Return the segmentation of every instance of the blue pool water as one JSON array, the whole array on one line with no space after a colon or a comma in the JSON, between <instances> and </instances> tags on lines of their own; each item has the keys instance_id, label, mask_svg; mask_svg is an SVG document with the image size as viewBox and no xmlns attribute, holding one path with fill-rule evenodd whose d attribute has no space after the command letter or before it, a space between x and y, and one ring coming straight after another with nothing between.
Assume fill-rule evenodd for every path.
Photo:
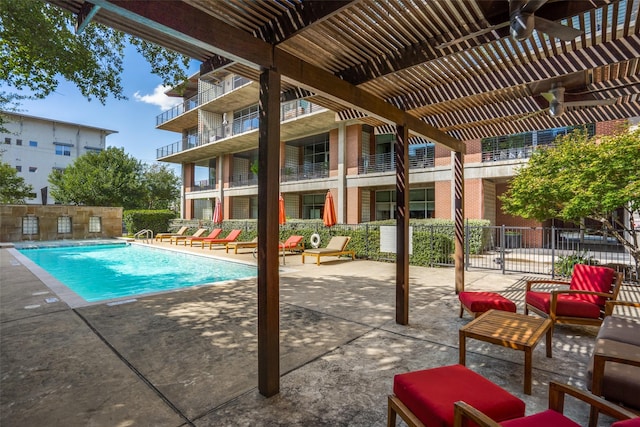
<instances>
[{"instance_id":1,"label":"blue pool water","mask_svg":"<svg viewBox=\"0 0 640 427\"><path fill-rule=\"evenodd\" d=\"M20 250L20 252L87 301L92 302L140 295L211 283L257 276L257 268L253 266L200 256L135 245L117 244L113 245L58 247Z\"/></svg>"}]
</instances>

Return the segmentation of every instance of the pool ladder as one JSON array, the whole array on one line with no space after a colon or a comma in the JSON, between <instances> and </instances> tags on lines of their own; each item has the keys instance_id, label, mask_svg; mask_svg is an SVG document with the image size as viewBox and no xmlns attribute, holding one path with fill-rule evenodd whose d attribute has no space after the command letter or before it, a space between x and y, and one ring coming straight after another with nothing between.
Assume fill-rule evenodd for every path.
<instances>
[{"instance_id":1,"label":"pool ladder","mask_svg":"<svg viewBox=\"0 0 640 427\"><path fill-rule=\"evenodd\" d=\"M134 234L134 239L138 240L136 239L142 238L144 241L144 243L153 243L153 231L149 229L143 229Z\"/></svg>"}]
</instances>

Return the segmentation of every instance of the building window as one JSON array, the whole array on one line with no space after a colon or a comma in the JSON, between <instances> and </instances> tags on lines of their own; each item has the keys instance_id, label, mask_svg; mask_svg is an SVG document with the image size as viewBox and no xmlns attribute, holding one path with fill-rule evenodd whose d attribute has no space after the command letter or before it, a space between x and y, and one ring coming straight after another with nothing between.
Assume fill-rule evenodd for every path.
<instances>
[{"instance_id":1,"label":"building window","mask_svg":"<svg viewBox=\"0 0 640 427\"><path fill-rule=\"evenodd\" d=\"M9 137L5 137L4 143L7 144L11 144L11 138Z\"/></svg>"},{"instance_id":2,"label":"building window","mask_svg":"<svg viewBox=\"0 0 640 427\"><path fill-rule=\"evenodd\" d=\"M89 230L87 230L91 233L100 233L101 231L101 217L96 216L92 216L90 217L89 218Z\"/></svg>"},{"instance_id":3,"label":"building window","mask_svg":"<svg viewBox=\"0 0 640 427\"><path fill-rule=\"evenodd\" d=\"M59 234L67 234L71 233L72 228L71 225L71 217L67 216L60 216L62 217L58 217L57 225L57 229Z\"/></svg>"},{"instance_id":4,"label":"building window","mask_svg":"<svg viewBox=\"0 0 640 427\"><path fill-rule=\"evenodd\" d=\"M15 166L17 172L22 172L22 166L20 165L16 165L18 166Z\"/></svg>"},{"instance_id":5,"label":"building window","mask_svg":"<svg viewBox=\"0 0 640 427\"><path fill-rule=\"evenodd\" d=\"M58 145L56 145L55 149L55 153L56 155L71 156L71 152L70 147L66 146Z\"/></svg>"},{"instance_id":6,"label":"building window","mask_svg":"<svg viewBox=\"0 0 640 427\"><path fill-rule=\"evenodd\" d=\"M29 146L32 147L37 147L38 145L37 141L35 141L31 140L30 142L29 140Z\"/></svg>"},{"instance_id":7,"label":"building window","mask_svg":"<svg viewBox=\"0 0 640 427\"><path fill-rule=\"evenodd\" d=\"M307 145L304 146L303 163L304 165L313 164L328 164L329 158L329 145L328 136L329 135L325 134L322 142L318 142Z\"/></svg>"},{"instance_id":8,"label":"building window","mask_svg":"<svg viewBox=\"0 0 640 427\"><path fill-rule=\"evenodd\" d=\"M38 235L38 217L32 216L26 216L22 218L22 234L27 235Z\"/></svg>"},{"instance_id":9,"label":"building window","mask_svg":"<svg viewBox=\"0 0 640 427\"><path fill-rule=\"evenodd\" d=\"M37 172L37 169L39 168L31 166L29 168L29 172L33 173Z\"/></svg>"},{"instance_id":10,"label":"building window","mask_svg":"<svg viewBox=\"0 0 640 427\"><path fill-rule=\"evenodd\" d=\"M395 218L396 196L395 191L389 190L383 191L376 191L375 196L376 213L375 220L386 220Z\"/></svg>"},{"instance_id":11,"label":"building window","mask_svg":"<svg viewBox=\"0 0 640 427\"><path fill-rule=\"evenodd\" d=\"M422 188L420 189L411 189L409 192L409 217L415 219L433 218L435 211L435 192L434 188ZM386 190L382 191L376 191L375 195L376 207L376 220L386 220L395 218L396 202L396 194L395 190Z\"/></svg>"},{"instance_id":12,"label":"building window","mask_svg":"<svg viewBox=\"0 0 640 427\"><path fill-rule=\"evenodd\" d=\"M234 112L233 129L233 134L237 134L246 132L259 127L259 109L257 103L256 105Z\"/></svg>"},{"instance_id":13,"label":"building window","mask_svg":"<svg viewBox=\"0 0 640 427\"><path fill-rule=\"evenodd\" d=\"M421 219L434 217L435 207L435 190L432 188L424 188L420 189L411 189L409 193L409 214L411 219Z\"/></svg>"},{"instance_id":14,"label":"building window","mask_svg":"<svg viewBox=\"0 0 640 427\"><path fill-rule=\"evenodd\" d=\"M18 146L22 146L22 139L16 139L16 145Z\"/></svg>"},{"instance_id":15,"label":"building window","mask_svg":"<svg viewBox=\"0 0 640 427\"><path fill-rule=\"evenodd\" d=\"M326 194L308 194L303 196L302 202L303 214L303 219L318 219L322 218L322 214L324 207L324 203Z\"/></svg>"}]
</instances>

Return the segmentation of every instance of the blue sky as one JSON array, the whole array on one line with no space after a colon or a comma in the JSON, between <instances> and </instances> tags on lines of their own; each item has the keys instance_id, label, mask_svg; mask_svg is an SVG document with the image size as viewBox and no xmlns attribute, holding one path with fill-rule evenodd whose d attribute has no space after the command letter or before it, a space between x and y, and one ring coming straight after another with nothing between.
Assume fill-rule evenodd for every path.
<instances>
[{"instance_id":1,"label":"blue sky","mask_svg":"<svg viewBox=\"0 0 640 427\"><path fill-rule=\"evenodd\" d=\"M122 78L123 94L129 99L125 101L108 98L104 106L95 99L87 101L73 84L61 79L56 92L41 100L22 101L19 110L24 114L108 129L118 131L106 138L107 146L123 147L126 153L145 163L152 164L156 159L156 149L175 142L181 138L179 133L155 129L156 116L178 102L178 99L168 97L163 93L162 80L151 72L148 63L132 48L128 48L125 53ZM189 74L196 71L199 64L195 64Z\"/></svg>"}]
</instances>

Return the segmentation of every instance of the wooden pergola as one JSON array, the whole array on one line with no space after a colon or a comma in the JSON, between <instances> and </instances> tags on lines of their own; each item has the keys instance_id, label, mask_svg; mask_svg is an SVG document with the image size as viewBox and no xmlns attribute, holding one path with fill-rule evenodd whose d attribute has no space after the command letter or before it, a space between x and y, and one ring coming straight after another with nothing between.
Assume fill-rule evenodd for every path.
<instances>
[{"instance_id":1,"label":"wooden pergola","mask_svg":"<svg viewBox=\"0 0 640 427\"><path fill-rule=\"evenodd\" d=\"M304 98L335 111L340 119L358 119L385 133L395 133L397 227L396 322L408 324L409 289L408 246L409 179L408 145L414 142L433 142L452 151L455 225L456 292L464 287L463 244L463 156L466 150L463 141L544 129L640 116L640 45L638 13L640 0L545 1L501 0L364 0L342 1L320 0L186 0L182 1L118 0L48 0L78 15L78 29L92 20L142 38L202 61L201 73L223 69L260 82L259 183L258 313L259 391L267 397L279 392L279 280L277 252L268 250L278 244L278 207L280 122L279 107L281 100ZM517 21L523 28L510 35Z\"/></svg>"}]
</instances>

